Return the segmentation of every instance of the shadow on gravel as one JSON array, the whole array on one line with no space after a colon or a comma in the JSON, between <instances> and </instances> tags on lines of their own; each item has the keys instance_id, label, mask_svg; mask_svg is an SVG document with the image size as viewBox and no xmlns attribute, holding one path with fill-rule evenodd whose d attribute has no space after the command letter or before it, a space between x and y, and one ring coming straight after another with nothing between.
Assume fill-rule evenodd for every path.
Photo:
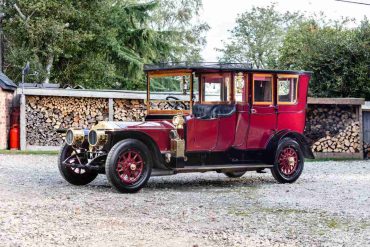
<instances>
[{"instance_id":1,"label":"shadow on gravel","mask_svg":"<svg viewBox=\"0 0 370 247\"><path fill-rule=\"evenodd\" d=\"M234 190L240 188L257 189L261 186L265 185L276 184L275 180L269 177L245 177L232 179L224 178L200 178L198 177L194 178L186 177L188 178L180 177L177 178L174 176L170 177L155 177L150 179L148 183L145 187L145 191L193 191L228 189L232 189ZM88 189L89 191L100 190L100 191L111 190L111 187L106 180L99 179L99 182L94 182L86 186L81 186L80 188ZM65 184L68 186L72 186L73 185Z\"/></svg>"},{"instance_id":2,"label":"shadow on gravel","mask_svg":"<svg viewBox=\"0 0 370 247\"><path fill-rule=\"evenodd\" d=\"M182 191L212 189L218 189L222 188L233 189L244 187L255 189L260 186L266 184L271 184L276 182L268 178L249 178L229 179L193 179L185 181L181 179L177 180L172 180L168 181L161 179L160 181L156 181L156 179L150 180L146 187L146 190L173 190Z\"/></svg>"}]
</instances>

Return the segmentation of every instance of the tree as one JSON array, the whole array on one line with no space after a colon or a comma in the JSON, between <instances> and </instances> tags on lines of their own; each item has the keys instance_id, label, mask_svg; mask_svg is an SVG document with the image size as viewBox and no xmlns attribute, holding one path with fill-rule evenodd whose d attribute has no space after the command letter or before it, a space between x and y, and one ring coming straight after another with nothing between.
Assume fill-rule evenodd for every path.
<instances>
[{"instance_id":1,"label":"tree","mask_svg":"<svg viewBox=\"0 0 370 247\"><path fill-rule=\"evenodd\" d=\"M325 97L362 97L370 99L370 72L369 68L370 60L370 25L368 20L364 19L359 27L351 28L346 27L348 20L331 22L325 22L316 19L312 19L301 23L300 25L290 30L285 38L283 46L280 51L281 52L280 67L287 69L305 70L314 71L310 85L310 94L314 96Z\"/></svg>"},{"instance_id":2,"label":"tree","mask_svg":"<svg viewBox=\"0 0 370 247\"><path fill-rule=\"evenodd\" d=\"M143 89L145 84L142 70L143 64L182 58L196 52L197 46L202 44L194 40L185 52L179 37L184 38L183 34L170 30L153 29L153 20L159 19L158 8L164 3L150 2L140 3L136 0L79 1L65 0L62 5L58 0L8 0L4 8L6 16L4 23L4 31L7 45L6 60L6 73L18 82L21 68L27 60L31 62L32 69L39 72L38 77L28 77L29 81L57 82L62 84L79 85L91 88ZM184 28L188 26L192 18L186 18L181 22ZM190 28L189 32L195 35L196 28Z\"/></svg>"},{"instance_id":3,"label":"tree","mask_svg":"<svg viewBox=\"0 0 370 247\"><path fill-rule=\"evenodd\" d=\"M202 0L159 0L159 6L151 13L152 19L151 25L153 29L163 32L171 33L171 35L165 36L167 41L171 46L171 52L170 57L166 60L175 61L201 61L202 59L200 54L201 48L205 47L206 41L205 34L209 29L208 24L199 20L199 12L202 8Z\"/></svg>"},{"instance_id":4,"label":"tree","mask_svg":"<svg viewBox=\"0 0 370 247\"><path fill-rule=\"evenodd\" d=\"M225 62L252 62L255 67L262 68L274 68L277 66L279 55L278 51L282 44L285 35L289 27L295 25L302 19L302 15L296 12L292 13L290 12L280 13L275 10L275 4L272 5L265 8L263 7L254 7L250 10L238 16L236 20L236 25L231 31L231 36L227 42L224 42L224 48L218 49L222 54L219 60Z\"/></svg>"}]
</instances>

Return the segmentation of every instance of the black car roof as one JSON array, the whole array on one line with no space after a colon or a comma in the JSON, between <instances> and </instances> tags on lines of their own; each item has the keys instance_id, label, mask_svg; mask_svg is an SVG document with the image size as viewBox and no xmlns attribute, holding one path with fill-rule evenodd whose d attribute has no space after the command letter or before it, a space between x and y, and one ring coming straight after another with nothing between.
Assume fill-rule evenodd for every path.
<instances>
[{"instance_id":1,"label":"black car roof","mask_svg":"<svg viewBox=\"0 0 370 247\"><path fill-rule=\"evenodd\" d=\"M144 65L144 71L146 72L159 71L183 69L197 71L213 70L229 72L250 72L273 73L279 73L296 74L300 74L307 73L311 74L313 72L307 71L287 70L265 69L261 69L253 68L253 65L250 63L227 63L205 62L190 63L184 62L177 63L168 63L148 64Z\"/></svg>"}]
</instances>

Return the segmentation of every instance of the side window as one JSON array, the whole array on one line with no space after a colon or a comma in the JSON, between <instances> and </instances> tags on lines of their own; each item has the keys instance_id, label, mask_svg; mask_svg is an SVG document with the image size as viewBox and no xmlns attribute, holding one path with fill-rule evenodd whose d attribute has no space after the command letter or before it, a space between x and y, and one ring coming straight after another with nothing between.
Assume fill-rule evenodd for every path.
<instances>
[{"instance_id":1,"label":"side window","mask_svg":"<svg viewBox=\"0 0 370 247\"><path fill-rule=\"evenodd\" d=\"M285 75L279 75L277 84L278 88L278 104L293 104L297 103L297 94L298 82L298 78L297 76Z\"/></svg>"},{"instance_id":2,"label":"side window","mask_svg":"<svg viewBox=\"0 0 370 247\"><path fill-rule=\"evenodd\" d=\"M254 74L253 77L253 103L257 105L262 105L273 104L273 79L272 75L262 75Z\"/></svg>"},{"instance_id":3,"label":"side window","mask_svg":"<svg viewBox=\"0 0 370 247\"><path fill-rule=\"evenodd\" d=\"M234 77L234 83L235 101L238 102L245 102L246 100L247 91L247 87L245 79L246 79L245 74L241 73L237 73Z\"/></svg>"},{"instance_id":4,"label":"side window","mask_svg":"<svg viewBox=\"0 0 370 247\"><path fill-rule=\"evenodd\" d=\"M202 78L202 102L226 102L230 100L230 76L226 76L217 74L210 74L208 75L203 75Z\"/></svg>"}]
</instances>

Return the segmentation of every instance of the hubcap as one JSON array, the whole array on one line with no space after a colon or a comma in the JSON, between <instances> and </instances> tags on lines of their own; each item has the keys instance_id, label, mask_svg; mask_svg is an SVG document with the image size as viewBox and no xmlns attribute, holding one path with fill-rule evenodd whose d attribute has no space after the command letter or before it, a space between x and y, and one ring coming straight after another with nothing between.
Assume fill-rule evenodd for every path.
<instances>
[{"instance_id":1,"label":"hubcap","mask_svg":"<svg viewBox=\"0 0 370 247\"><path fill-rule=\"evenodd\" d=\"M125 152L124 152L120 155L118 159L116 171L117 171L119 177L123 183L131 185L132 184L138 181L142 174L143 173L144 163L143 159L139 152L135 150L129 150Z\"/></svg>"},{"instance_id":2,"label":"hubcap","mask_svg":"<svg viewBox=\"0 0 370 247\"><path fill-rule=\"evenodd\" d=\"M286 147L281 151L278 159L278 163L280 171L285 175L288 176L292 175L297 169L298 165L298 155L296 151L293 147Z\"/></svg>"}]
</instances>

